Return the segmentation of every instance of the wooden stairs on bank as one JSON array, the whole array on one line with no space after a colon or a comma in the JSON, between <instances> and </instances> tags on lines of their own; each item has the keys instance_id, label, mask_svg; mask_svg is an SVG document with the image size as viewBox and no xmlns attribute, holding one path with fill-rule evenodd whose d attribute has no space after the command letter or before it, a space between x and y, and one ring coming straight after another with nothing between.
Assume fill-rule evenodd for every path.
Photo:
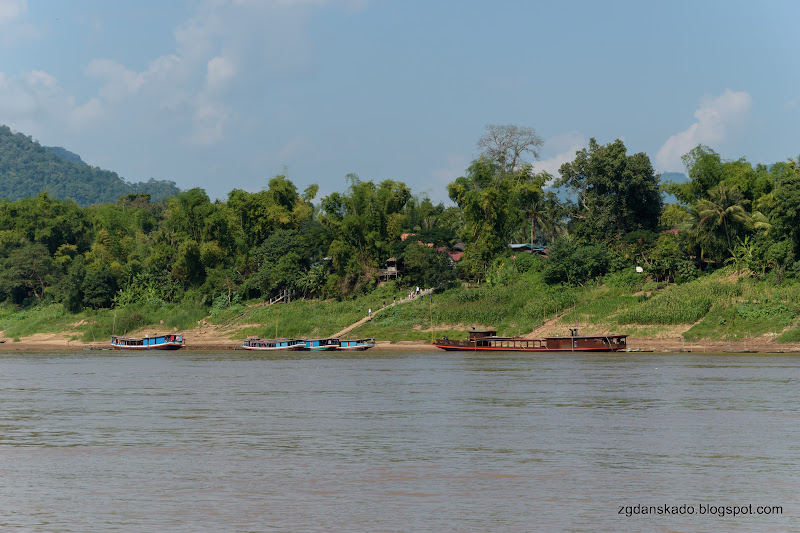
<instances>
[{"instance_id":1,"label":"wooden stairs on bank","mask_svg":"<svg viewBox=\"0 0 800 533\"><path fill-rule=\"evenodd\" d=\"M332 336L335 338L340 338L355 329L369 321L376 315L395 305L400 304L407 303L420 298L425 295L432 294L433 289L420 290L419 294L414 293L414 295L409 298L404 298L385 307L374 310L373 311L371 316L367 316L356 322L346 327Z\"/></svg>"}]
</instances>

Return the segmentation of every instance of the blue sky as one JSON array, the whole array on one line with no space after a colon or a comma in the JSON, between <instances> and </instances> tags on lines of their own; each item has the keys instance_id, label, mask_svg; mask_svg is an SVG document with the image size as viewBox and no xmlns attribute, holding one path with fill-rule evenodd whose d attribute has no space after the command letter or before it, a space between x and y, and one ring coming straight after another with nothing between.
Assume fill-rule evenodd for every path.
<instances>
[{"instance_id":1,"label":"blue sky","mask_svg":"<svg viewBox=\"0 0 800 533\"><path fill-rule=\"evenodd\" d=\"M728 159L744 158L753 163L772 163L800 155L800 38L797 31L800 1L622 1L210 0L133 1L83 0L0 0L0 122L49 146L61 146L80 155L87 163L116 172L127 181L170 179L183 189L201 187L213 198L225 199L232 188L260 191L275 174L286 174L301 190L316 182L322 194L346 190L346 174L355 173L363 180L396 179L436 201L447 201L446 184L462 174L478 153L476 143L487 124L513 124L534 128L545 141L536 169L554 173L593 137L603 144L622 138L630 153L646 152L659 172L684 171L679 157L701 142Z\"/></svg>"}]
</instances>

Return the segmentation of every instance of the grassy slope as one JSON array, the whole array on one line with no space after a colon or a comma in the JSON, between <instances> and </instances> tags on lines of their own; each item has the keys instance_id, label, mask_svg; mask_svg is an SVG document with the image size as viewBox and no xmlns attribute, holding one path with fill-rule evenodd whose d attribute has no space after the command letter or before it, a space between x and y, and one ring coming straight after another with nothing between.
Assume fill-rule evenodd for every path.
<instances>
[{"instance_id":1,"label":"grassy slope","mask_svg":"<svg viewBox=\"0 0 800 533\"><path fill-rule=\"evenodd\" d=\"M348 337L371 337L391 341L411 340L428 341L444 335L462 339L467 328L494 328L504 335L528 334L535 330L564 334L575 323L586 333L617 333L643 337L657 337L668 332L680 331L687 340L729 340L774 335L780 343L800 341L797 316L800 305L800 284L778 286L735 275L728 269L685 284L668 286L649 284L627 275L606 278L606 283L579 288L547 287L536 274L520 275L506 284L466 290L458 288L395 306L391 305L395 295L399 300L408 295L392 284L350 301L300 301L268 307L257 303L238 305L207 316L207 310L197 305L139 305L117 310L85 311L73 316L57 304L18 311L8 307L0 309L0 327L7 337L18 338L42 332L72 332L72 338L88 341L106 340L113 331L185 331L195 327L203 319L236 339L249 335L272 337L282 337L328 337L366 316L368 308L377 311L387 301L388 307L375 315L373 319L350 333Z\"/></svg>"}]
</instances>

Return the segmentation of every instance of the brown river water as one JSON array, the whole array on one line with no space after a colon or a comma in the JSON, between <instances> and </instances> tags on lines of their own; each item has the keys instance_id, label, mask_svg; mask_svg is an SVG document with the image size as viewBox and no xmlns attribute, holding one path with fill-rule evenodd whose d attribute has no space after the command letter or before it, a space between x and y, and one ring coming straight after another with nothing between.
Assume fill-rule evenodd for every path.
<instances>
[{"instance_id":1,"label":"brown river water","mask_svg":"<svg viewBox=\"0 0 800 533\"><path fill-rule=\"evenodd\" d=\"M401 532L496 531L591 532L800 531L800 356L787 354L555 354L455 353L451 352L327 354L173 353L92 352L0 354L0 530L30 532L182 531Z\"/></svg>"}]
</instances>

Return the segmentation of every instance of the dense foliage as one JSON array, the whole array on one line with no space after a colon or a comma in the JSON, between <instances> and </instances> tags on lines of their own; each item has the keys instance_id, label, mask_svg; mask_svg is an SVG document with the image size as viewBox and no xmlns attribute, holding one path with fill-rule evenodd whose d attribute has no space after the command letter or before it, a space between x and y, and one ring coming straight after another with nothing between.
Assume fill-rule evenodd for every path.
<instances>
[{"instance_id":1,"label":"dense foliage","mask_svg":"<svg viewBox=\"0 0 800 533\"><path fill-rule=\"evenodd\" d=\"M71 198L80 206L114 202L121 196L128 194L148 194L153 200L160 200L177 193L178 189L174 182L150 179L146 182L129 183L120 178L116 173L89 166L83 162L79 156L60 147L44 147L21 133L13 133L7 126L0 126L0 198L17 200L46 192L53 198L62 199Z\"/></svg>"}]
</instances>

